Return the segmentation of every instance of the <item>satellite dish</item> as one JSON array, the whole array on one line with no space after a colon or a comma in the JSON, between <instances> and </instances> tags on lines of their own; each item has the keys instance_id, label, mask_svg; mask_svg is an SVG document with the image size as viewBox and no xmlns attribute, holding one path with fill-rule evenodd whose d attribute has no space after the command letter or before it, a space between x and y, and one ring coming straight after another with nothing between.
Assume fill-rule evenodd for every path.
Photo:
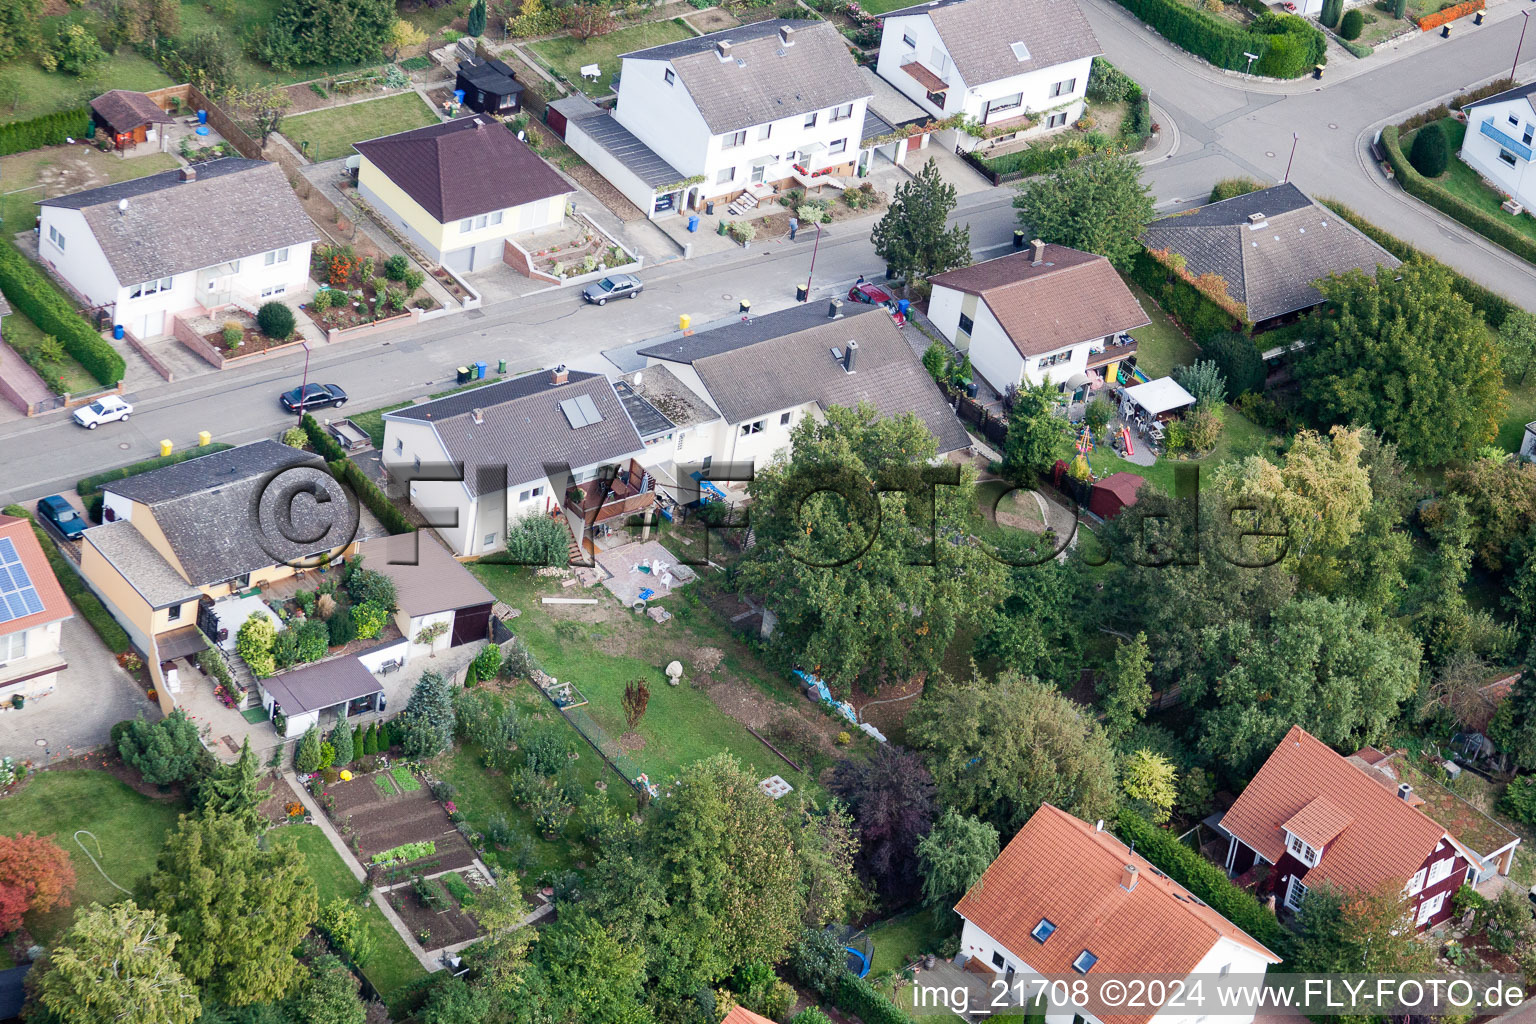
<instances>
[{"instance_id":1,"label":"satellite dish","mask_svg":"<svg viewBox=\"0 0 1536 1024\"><path fill-rule=\"evenodd\" d=\"M526 134L524 130L519 130L517 134L518 141L526 141Z\"/></svg>"},{"instance_id":2,"label":"satellite dish","mask_svg":"<svg viewBox=\"0 0 1536 1024\"><path fill-rule=\"evenodd\" d=\"M127 198L119 199L118 208L120 215L126 213L129 206L129 202Z\"/></svg>"}]
</instances>

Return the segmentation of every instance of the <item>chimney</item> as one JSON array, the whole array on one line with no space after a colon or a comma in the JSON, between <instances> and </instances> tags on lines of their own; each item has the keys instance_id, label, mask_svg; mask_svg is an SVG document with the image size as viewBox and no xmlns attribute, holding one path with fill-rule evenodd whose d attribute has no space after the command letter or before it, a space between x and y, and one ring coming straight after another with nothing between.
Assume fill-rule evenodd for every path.
<instances>
[{"instance_id":1,"label":"chimney","mask_svg":"<svg viewBox=\"0 0 1536 1024\"><path fill-rule=\"evenodd\" d=\"M727 39L717 40L716 47L718 58L723 62L730 60L732 57L732 42Z\"/></svg>"},{"instance_id":2,"label":"chimney","mask_svg":"<svg viewBox=\"0 0 1536 1024\"><path fill-rule=\"evenodd\" d=\"M1251 229L1256 230L1267 226L1266 216L1262 213L1255 213L1248 216L1248 219Z\"/></svg>"},{"instance_id":3,"label":"chimney","mask_svg":"<svg viewBox=\"0 0 1536 1024\"><path fill-rule=\"evenodd\" d=\"M834 299L829 303L828 312L828 318L835 319L842 316L842 308L843 304L841 300Z\"/></svg>"},{"instance_id":4,"label":"chimney","mask_svg":"<svg viewBox=\"0 0 1536 1024\"><path fill-rule=\"evenodd\" d=\"M560 364L551 371L550 380L550 384L553 386L565 385L568 381L568 370L565 364Z\"/></svg>"},{"instance_id":5,"label":"chimney","mask_svg":"<svg viewBox=\"0 0 1536 1024\"><path fill-rule=\"evenodd\" d=\"M1046 243L1042 240L1037 238L1031 241L1032 251L1032 264L1038 265L1044 262L1044 255Z\"/></svg>"},{"instance_id":6,"label":"chimney","mask_svg":"<svg viewBox=\"0 0 1536 1024\"><path fill-rule=\"evenodd\" d=\"M1410 802L1413 794L1413 788L1411 784L1403 783L1398 786L1398 795L1401 800Z\"/></svg>"},{"instance_id":7,"label":"chimney","mask_svg":"<svg viewBox=\"0 0 1536 1024\"><path fill-rule=\"evenodd\" d=\"M779 36L781 44L785 47L794 46L795 27L788 25L784 25L779 28Z\"/></svg>"},{"instance_id":8,"label":"chimney","mask_svg":"<svg viewBox=\"0 0 1536 1024\"><path fill-rule=\"evenodd\" d=\"M178 181L183 182L191 182L196 180L197 176L197 172L195 166L182 166L178 172Z\"/></svg>"},{"instance_id":9,"label":"chimney","mask_svg":"<svg viewBox=\"0 0 1536 1024\"><path fill-rule=\"evenodd\" d=\"M472 410L472 418L475 425L483 425L484 421L483 416L483 409L476 408Z\"/></svg>"},{"instance_id":10,"label":"chimney","mask_svg":"<svg viewBox=\"0 0 1536 1024\"><path fill-rule=\"evenodd\" d=\"M858 346L856 340L850 340L845 350L844 361L844 369L846 373L851 373L855 372L855 363Z\"/></svg>"},{"instance_id":11,"label":"chimney","mask_svg":"<svg viewBox=\"0 0 1536 1024\"><path fill-rule=\"evenodd\" d=\"M1122 879L1120 884L1122 888L1129 892L1133 892L1136 886L1138 879L1139 870L1136 865L1127 863L1124 867Z\"/></svg>"}]
</instances>

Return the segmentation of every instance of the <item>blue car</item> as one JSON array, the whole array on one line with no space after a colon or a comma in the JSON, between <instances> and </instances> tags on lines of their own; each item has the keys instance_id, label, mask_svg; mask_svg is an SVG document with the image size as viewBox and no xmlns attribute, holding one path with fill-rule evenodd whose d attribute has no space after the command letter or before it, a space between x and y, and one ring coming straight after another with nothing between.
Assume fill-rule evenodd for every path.
<instances>
[{"instance_id":1,"label":"blue car","mask_svg":"<svg viewBox=\"0 0 1536 1024\"><path fill-rule=\"evenodd\" d=\"M54 495L41 499L38 503L36 509L39 516L51 524L68 540L77 540L86 530L86 521L62 495Z\"/></svg>"}]
</instances>

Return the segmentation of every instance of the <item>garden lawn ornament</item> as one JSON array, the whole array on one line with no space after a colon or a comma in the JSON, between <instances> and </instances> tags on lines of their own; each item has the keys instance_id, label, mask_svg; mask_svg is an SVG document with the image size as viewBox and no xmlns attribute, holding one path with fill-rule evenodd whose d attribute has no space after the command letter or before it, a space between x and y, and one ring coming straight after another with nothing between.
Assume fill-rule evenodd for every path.
<instances>
[{"instance_id":1,"label":"garden lawn ornament","mask_svg":"<svg viewBox=\"0 0 1536 1024\"><path fill-rule=\"evenodd\" d=\"M679 661L673 660L666 666L665 673L667 675L670 685L676 686L680 683L683 672L683 667Z\"/></svg>"}]
</instances>

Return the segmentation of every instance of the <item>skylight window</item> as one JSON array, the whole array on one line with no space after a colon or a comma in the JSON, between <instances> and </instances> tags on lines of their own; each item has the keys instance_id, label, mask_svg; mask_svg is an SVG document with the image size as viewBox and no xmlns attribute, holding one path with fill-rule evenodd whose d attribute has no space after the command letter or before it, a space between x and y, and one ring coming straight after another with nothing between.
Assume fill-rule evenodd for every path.
<instances>
[{"instance_id":1,"label":"skylight window","mask_svg":"<svg viewBox=\"0 0 1536 1024\"><path fill-rule=\"evenodd\" d=\"M1026 61L1030 59L1030 53L1025 43L1023 41L1011 43L1011 48L1017 60L1021 62Z\"/></svg>"},{"instance_id":2,"label":"skylight window","mask_svg":"<svg viewBox=\"0 0 1536 1024\"><path fill-rule=\"evenodd\" d=\"M1047 919L1042 918L1031 933L1032 937L1038 942L1043 943L1055 932L1056 926L1052 922Z\"/></svg>"},{"instance_id":3,"label":"skylight window","mask_svg":"<svg viewBox=\"0 0 1536 1024\"><path fill-rule=\"evenodd\" d=\"M1072 961L1072 967L1076 972L1085 974L1098 962L1098 957L1089 950L1085 949Z\"/></svg>"}]
</instances>

